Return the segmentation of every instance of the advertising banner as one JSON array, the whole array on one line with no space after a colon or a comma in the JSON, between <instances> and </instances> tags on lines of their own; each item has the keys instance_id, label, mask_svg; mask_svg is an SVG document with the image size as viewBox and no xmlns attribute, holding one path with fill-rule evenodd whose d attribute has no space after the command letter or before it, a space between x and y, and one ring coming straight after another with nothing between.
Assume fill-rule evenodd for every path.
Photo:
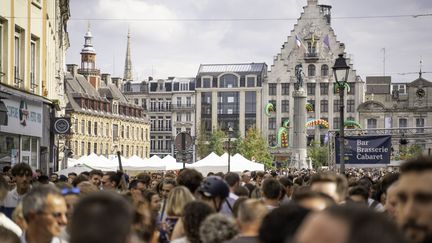
<instances>
[{"instance_id":1,"label":"advertising banner","mask_svg":"<svg viewBox=\"0 0 432 243\"><path fill-rule=\"evenodd\" d=\"M345 136L345 164L347 165L351 164L355 165L360 164L390 164L391 148L391 135L385 135L383 136ZM340 164L340 155L339 137L335 137L336 155L336 163Z\"/></svg>"}]
</instances>

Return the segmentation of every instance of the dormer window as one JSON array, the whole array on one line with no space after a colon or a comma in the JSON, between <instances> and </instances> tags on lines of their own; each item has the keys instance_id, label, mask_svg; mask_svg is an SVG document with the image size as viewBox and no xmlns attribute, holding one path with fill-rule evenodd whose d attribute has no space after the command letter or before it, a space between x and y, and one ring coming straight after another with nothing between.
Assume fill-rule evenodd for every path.
<instances>
[{"instance_id":1,"label":"dormer window","mask_svg":"<svg viewBox=\"0 0 432 243\"><path fill-rule=\"evenodd\" d=\"M118 114L118 106L117 102L113 102L112 109L112 113L114 114Z\"/></svg>"}]
</instances>

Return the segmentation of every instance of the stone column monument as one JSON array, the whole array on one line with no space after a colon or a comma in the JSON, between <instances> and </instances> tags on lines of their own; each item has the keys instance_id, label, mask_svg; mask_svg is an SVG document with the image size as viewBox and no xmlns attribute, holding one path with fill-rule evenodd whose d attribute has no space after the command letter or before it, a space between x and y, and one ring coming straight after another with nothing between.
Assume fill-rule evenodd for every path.
<instances>
[{"instance_id":1,"label":"stone column monument","mask_svg":"<svg viewBox=\"0 0 432 243\"><path fill-rule=\"evenodd\" d=\"M305 126L307 118L306 104L307 96L305 91L303 87L303 80L304 74L302 64L298 64L295 68L295 72L297 80L295 87L295 89L292 94L294 99L294 103L293 126L293 132L292 161L296 161L296 167L301 168L307 168L308 166L306 159L307 155L307 139L306 126Z\"/></svg>"}]
</instances>

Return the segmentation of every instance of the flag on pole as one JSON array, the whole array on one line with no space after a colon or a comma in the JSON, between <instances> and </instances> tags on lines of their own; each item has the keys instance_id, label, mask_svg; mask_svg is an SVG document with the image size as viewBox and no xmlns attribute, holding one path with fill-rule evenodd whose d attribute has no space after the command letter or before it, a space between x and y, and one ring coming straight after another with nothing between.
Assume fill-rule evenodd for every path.
<instances>
[{"instance_id":1,"label":"flag on pole","mask_svg":"<svg viewBox=\"0 0 432 243\"><path fill-rule=\"evenodd\" d=\"M303 46L302 45L302 43L298 35L295 36L296 40L296 45L299 47Z\"/></svg>"},{"instance_id":2,"label":"flag on pole","mask_svg":"<svg viewBox=\"0 0 432 243\"><path fill-rule=\"evenodd\" d=\"M329 37L330 36L326 35L323 40L323 43L328 47L326 48L330 49Z\"/></svg>"}]
</instances>

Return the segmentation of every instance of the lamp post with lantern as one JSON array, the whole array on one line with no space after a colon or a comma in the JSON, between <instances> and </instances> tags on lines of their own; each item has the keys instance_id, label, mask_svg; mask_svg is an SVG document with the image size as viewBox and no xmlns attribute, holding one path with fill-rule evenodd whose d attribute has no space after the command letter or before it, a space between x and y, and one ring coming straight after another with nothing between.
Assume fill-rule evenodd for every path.
<instances>
[{"instance_id":1,"label":"lamp post with lantern","mask_svg":"<svg viewBox=\"0 0 432 243\"><path fill-rule=\"evenodd\" d=\"M339 112L340 110L340 128L339 141L340 171L341 175L345 173L345 152L344 145L345 147L344 140L344 97L345 89L348 85L347 81L350 67L347 65L346 60L343 56L343 54L339 54L339 56L336 60L334 65L332 69L333 69L336 87L339 93L340 98L339 102L340 102Z\"/></svg>"}]
</instances>

